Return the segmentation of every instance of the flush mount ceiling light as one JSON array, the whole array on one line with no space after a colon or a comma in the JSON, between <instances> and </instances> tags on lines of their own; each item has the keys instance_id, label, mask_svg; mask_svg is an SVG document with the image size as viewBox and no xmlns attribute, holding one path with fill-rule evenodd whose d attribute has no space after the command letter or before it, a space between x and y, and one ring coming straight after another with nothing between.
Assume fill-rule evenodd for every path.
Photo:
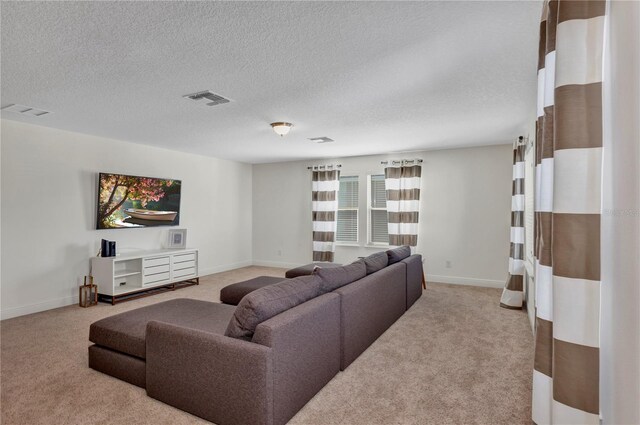
<instances>
[{"instance_id":1,"label":"flush mount ceiling light","mask_svg":"<svg viewBox=\"0 0 640 425\"><path fill-rule=\"evenodd\" d=\"M286 122L275 122L270 124L276 134L280 135L281 137L284 136L289 133L290 130L293 125L293 124Z\"/></svg>"}]
</instances>

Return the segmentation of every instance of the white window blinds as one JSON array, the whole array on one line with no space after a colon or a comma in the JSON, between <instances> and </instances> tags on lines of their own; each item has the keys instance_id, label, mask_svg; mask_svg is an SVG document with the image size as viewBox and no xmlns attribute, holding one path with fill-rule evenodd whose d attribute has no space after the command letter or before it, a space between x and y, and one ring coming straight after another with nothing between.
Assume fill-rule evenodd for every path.
<instances>
[{"instance_id":1,"label":"white window blinds","mask_svg":"<svg viewBox=\"0 0 640 425\"><path fill-rule=\"evenodd\" d=\"M386 200L385 177L382 173L381 175L370 175L370 184L369 221L370 225L369 232L370 243L389 244L387 219Z\"/></svg>"},{"instance_id":2,"label":"white window blinds","mask_svg":"<svg viewBox=\"0 0 640 425\"><path fill-rule=\"evenodd\" d=\"M358 176L340 176L340 186L338 194L338 207L337 228L336 241L345 242L358 242L358 195L359 185Z\"/></svg>"}]
</instances>

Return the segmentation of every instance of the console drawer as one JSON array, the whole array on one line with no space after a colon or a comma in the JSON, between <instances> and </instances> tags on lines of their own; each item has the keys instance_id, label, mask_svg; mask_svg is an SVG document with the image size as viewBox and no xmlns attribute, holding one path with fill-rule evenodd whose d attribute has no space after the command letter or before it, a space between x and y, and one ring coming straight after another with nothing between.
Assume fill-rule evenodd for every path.
<instances>
[{"instance_id":1,"label":"console drawer","mask_svg":"<svg viewBox=\"0 0 640 425\"><path fill-rule=\"evenodd\" d=\"M169 282L170 280L170 274L167 270L167 272L165 272L154 274L147 276L144 277L144 280L143 285L156 284L156 283L165 282Z\"/></svg>"},{"instance_id":2,"label":"console drawer","mask_svg":"<svg viewBox=\"0 0 640 425\"><path fill-rule=\"evenodd\" d=\"M174 270L173 277L174 279L179 278L183 278L193 276L197 275L196 274L196 268L194 267L190 267L178 270Z\"/></svg>"},{"instance_id":3,"label":"console drawer","mask_svg":"<svg viewBox=\"0 0 640 425\"><path fill-rule=\"evenodd\" d=\"M170 264L170 258L171 257L167 256L165 257L145 258L143 262L143 266L144 268Z\"/></svg>"},{"instance_id":4,"label":"console drawer","mask_svg":"<svg viewBox=\"0 0 640 425\"><path fill-rule=\"evenodd\" d=\"M196 264L195 261L187 261L179 263L174 263L173 268L174 271L179 270L190 268L195 268Z\"/></svg>"},{"instance_id":5,"label":"console drawer","mask_svg":"<svg viewBox=\"0 0 640 425\"><path fill-rule=\"evenodd\" d=\"M172 258L173 265L174 264L190 261L195 261L196 259L196 253L194 252L188 252L190 253L178 254L174 254Z\"/></svg>"},{"instance_id":6,"label":"console drawer","mask_svg":"<svg viewBox=\"0 0 640 425\"><path fill-rule=\"evenodd\" d=\"M171 267L167 264L163 265L153 266L145 266L144 271L144 276L148 276L158 274L164 272L169 272L170 268Z\"/></svg>"}]
</instances>

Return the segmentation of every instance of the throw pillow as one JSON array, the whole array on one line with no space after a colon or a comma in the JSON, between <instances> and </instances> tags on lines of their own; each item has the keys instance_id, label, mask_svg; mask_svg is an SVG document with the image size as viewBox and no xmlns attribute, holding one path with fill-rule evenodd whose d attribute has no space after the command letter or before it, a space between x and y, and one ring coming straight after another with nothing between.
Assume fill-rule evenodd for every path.
<instances>
[{"instance_id":1,"label":"throw pillow","mask_svg":"<svg viewBox=\"0 0 640 425\"><path fill-rule=\"evenodd\" d=\"M411 250L410 246L402 246L397 248L388 250L386 253L388 257L388 266L398 262L403 260L411 255Z\"/></svg>"},{"instance_id":2,"label":"throw pillow","mask_svg":"<svg viewBox=\"0 0 640 425\"><path fill-rule=\"evenodd\" d=\"M389 261L386 251L381 252L375 253L368 256L364 260L366 267L366 274L368 275L372 273L376 272L387 266Z\"/></svg>"},{"instance_id":3,"label":"throw pillow","mask_svg":"<svg viewBox=\"0 0 640 425\"><path fill-rule=\"evenodd\" d=\"M322 294L330 292L347 284L353 282L366 276L366 267L363 260L358 260L351 264L339 267L331 268L320 268L315 271L315 274L321 279L320 288L320 293Z\"/></svg>"},{"instance_id":4,"label":"throw pillow","mask_svg":"<svg viewBox=\"0 0 640 425\"><path fill-rule=\"evenodd\" d=\"M314 275L288 279L281 282L258 289L244 296L238 305L227 327L225 335L235 338L250 340L259 324L287 310L305 302L319 295L321 279Z\"/></svg>"}]
</instances>

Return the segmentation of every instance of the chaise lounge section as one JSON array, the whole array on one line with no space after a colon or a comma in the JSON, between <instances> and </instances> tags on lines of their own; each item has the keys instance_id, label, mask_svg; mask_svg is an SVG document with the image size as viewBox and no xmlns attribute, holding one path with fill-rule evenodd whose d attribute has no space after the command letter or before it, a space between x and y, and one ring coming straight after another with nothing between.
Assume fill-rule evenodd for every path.
<instances>
[{"instance_id":1,"label":"chaise lounge section","mask_svg":"<svg viewBox=\"0 0 640 425\"><path fill-rule=\"evenodd\" d=\"M335 294L324 294L259 324L251 342L216 334L155 321L148 324L147 332L147 395L218 424L284 424L338 373L340 364L339 297Z\"/></svg>"},{"instance_id":2,"label":"chaise lounge section","mask_svg":"<svg viewBox=\"0 0 640 425\"><path fill-rule=\"evenodd\" d=\"M235 307L221 304L192 299L174 299L112 316L94 323L90 327L89 340L95 344L89 347L89 366L94 369L110 375L143 388L146 387L147 330L148 323L158 321L189 329L204 331L214 334L224 334L227 324L235 312Z\"/></svg>"},{"instance_id":3,"label":"chaise lounge section","mask_svg":"<svg viewBox=\"0 0 640 425\"><path fill-rule=\"evenodd\" d=\"M410 256L409 247L403 247L374 255L345 266L319 269L313 275L283 280L246 293L237 306L187 299L177 299L130 311L95 322L90 328L89 367L147 389L149 396L218 424L284 424L292 417L341 370L346 368L414 303L422 291L422 261L419 255Z\"/></svg>"}]
</instances>

